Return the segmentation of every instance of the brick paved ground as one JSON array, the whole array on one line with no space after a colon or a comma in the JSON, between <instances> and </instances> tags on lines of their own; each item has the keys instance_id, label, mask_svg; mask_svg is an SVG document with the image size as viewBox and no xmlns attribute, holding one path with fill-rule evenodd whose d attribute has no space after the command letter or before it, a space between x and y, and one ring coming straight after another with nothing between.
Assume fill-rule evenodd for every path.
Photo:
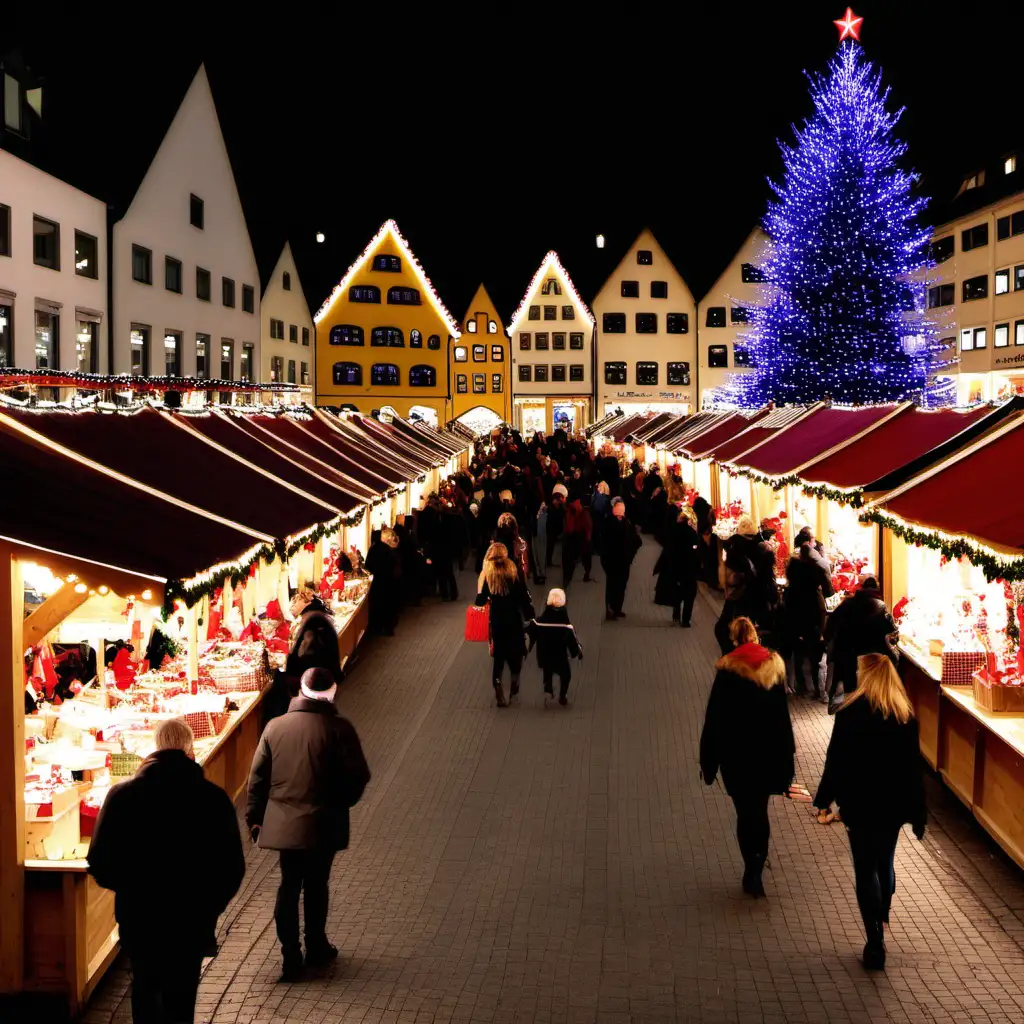
<instances>
[{"instance_id":1,"label":"brick paved ground","mask_svg":"<svg viewBox=\"0 0 1024 1024\"><path fill-rule=\"evenodd\" d=\"M206 969L197 1020L238 1024L290 1022L671 1022L1023 1021L1024 1012L1024 881L939 786L928 789L936 823L922 845L905 832L897 854L898 884L886 975L868 976L857 961L862 939L843 828L817 826L806 806L777 799L772 808L773 847L765 901L742 897L730 802L719 786L707 790L697 777L697 741L716 648L711 632L715 612L707 597L699 599L692 631L670 628L667 610L651 604L654 548L649 541L637 558L623 622L603 623L602 587L575 582L568 603L587 650L566 708L543 709L537 668L527 667L520 707L494 709L485 647L461 642L464 603L425 606L404 616L396 638L371 643L338 700L363 737L375 779L353 816L353 847L335 861L329 933L343 954L334 967L293 986L275 985L279 964L271 917L276 878L273 857L251 850L248 878L221 925L222 952ZM793 701L799 777L814 790L832 722L820 706ZM118 965L100 986L85 1016L86 1024L120 1024L130 1019L125 968ZM466 597L474 582L467 572L461 579Z\"/></svg>"}]
</instances>

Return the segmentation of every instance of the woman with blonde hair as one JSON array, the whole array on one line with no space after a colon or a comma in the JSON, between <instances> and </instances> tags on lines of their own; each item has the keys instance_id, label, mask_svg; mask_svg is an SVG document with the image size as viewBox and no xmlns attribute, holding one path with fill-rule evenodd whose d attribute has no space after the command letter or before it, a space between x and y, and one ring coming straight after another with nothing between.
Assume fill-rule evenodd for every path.
<instances>
[{"instance_id":1,"label":"woman with blonde hair","mask_svg":"<svg viewBox=\"0 0 1024 1024\"><path fill-rule=\"evenodd\" d=\"M767 803L773 794L788 794L794 775L794 741L785 687L786 668L779 654L761 646L755 626L746 616L732 620L729 630L734 649L716 662L717 673L709 697L700 744L700 761L703 780L711 786L720 769L724 786L734 803L737 815L737 837L744 862L743 891L758 898L765 895L761 876L767 857L770 832Z\"/></svg>"},{"instance_id":2,"label":"woman with blonde hair","mask_svg":"<svg viewBox=\"0 0 1024 1024\"><path fill-rule=\"evenodd\" d=\"M510 698L518 697L520 672L526 649L525 623L534 617L532 602L523 577L510 557L504 544L492 543L486 553L482 570L478 582L478 592L475 604L479 606L489 605L489 624L492 661L492 680L497 707L507 707L502 681L504 667L508 666L510 674Z\"/></svg>"},{"instance_id":3,"label":"woman with blonde hair","mask_svg":"<svg viewBox=\"0 0 1024 1024\"><path fill-rule=\"evenodd\" d=\"M854 868L857 899L867 934L862 961L867 969L883 969L885 964L884 925L888 923L892 896L895 891L894 856L900 832L904 823L911 823L916 838L923 839L926 819L917 723L908 696L889 656L882 654L869 654L858 657L857 687L837 713L822 776L813 804L824 810L836 801L848 832Z\"/></svg>"}]
</instances>

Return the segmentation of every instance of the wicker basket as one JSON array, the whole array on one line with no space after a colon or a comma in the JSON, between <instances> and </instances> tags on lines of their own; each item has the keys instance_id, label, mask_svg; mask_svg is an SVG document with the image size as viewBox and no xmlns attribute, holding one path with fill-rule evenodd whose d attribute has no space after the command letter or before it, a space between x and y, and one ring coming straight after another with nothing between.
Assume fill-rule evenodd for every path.
<instances>
[{"instance_id":1,"label":"wicker basket","mask_svg":"<svg viewBox=\"0 0 1024 1024\"><path fill-rule=\"evenodd\" d=\"M134 775L142 762L143 758L137 754L128 752L110 753L110 773L112 777L126 777Z\"/></svg>"}]
</instances>

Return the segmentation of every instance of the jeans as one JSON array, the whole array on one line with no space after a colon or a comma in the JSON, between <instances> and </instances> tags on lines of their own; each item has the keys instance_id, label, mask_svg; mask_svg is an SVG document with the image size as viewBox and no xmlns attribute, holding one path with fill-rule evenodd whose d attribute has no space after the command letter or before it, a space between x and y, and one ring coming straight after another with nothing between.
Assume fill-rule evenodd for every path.
<instances>
[{"instance_id":1,"label":"jeans","mask_svg":"<svg viewBox=\"0 0 1024 1024\"><path fill-rule=\"evenodd\" d=\"M793 645L793 663L796 687L798 691L806 690L816 694L824 690L824 676L822 660L825 652L824 645L818 641L808 641L801 639L795 639ZM810 664L809 678L805 671L805 664L808 660Z\"/></svg>"},{"instance_id":2,"label":"jeans","mask_svg":"<svg viewBox=\"0 0 1024 1024\"><path fill-rule=\"evenodd\" d=\"M892 897L895 891L894 856L900 832L900 826L848 827L848 835L854 868L857 901L866 927L870 931L872 924L880 922L888 923Z\"/></svg>"},{"instance_id":3,"label":"jeans","mask_svg":"<svg viewBox=\"0 0 1024 1024\"><path fill-rule=\"evenodd\" d=\"M162 953L149 955L131 955L132 985L131 1004L134 1024L193 1024L202 960L201 954Z\"/></svg>"},{"instance_id":4,"label":"jeans","mask_svg":"<svg viewBox=\"0 0 1024 1024\"><path fill-rule=\"evenodd\" d=\"M560 688L559 695L566 698L571 680L571 668L567 661L565 664L556 668L545 668L543 671L543 682L545 694L553 694L553 679L556 674L559 678Z\"/></svg>"},{"instance_id":5,"label":"jeans","mask_svg":"<svg viewBox=\"0 0 1024 1024\"><path fill-rule=\"evenodd\" d=\"M275 906L275 920L279 939L285 960L297 960L301 955L299 940L299 902L300 892L304 893L304 923L306 951L320 951L329 944L325 931L328 907L328 884L335 850L314 848L280 851L281 878Z\"/></svg>"},{"instance_id":6,"label":"jeans","mask_svg":"<svg viewBox=\"0 0 1024 1024\"><path fill-rule=\"evenodd\" d=\"M616 613L621 612L623 605L629 577L629 569L609 569L605 567L605 595L606 607Z\"/></svg>"},{"instance_id":7,"label":"jeans","mask_svg":"<svg viewBox=\"0 0 1024 1024\"><path fill-rule=\"evenodd\" d=\"M746 866L762 866L767 855L770 836L770 825L768 815L769 794L757 792L732 796L737 815L737 840Z\"/></svg>"}]
</instances>

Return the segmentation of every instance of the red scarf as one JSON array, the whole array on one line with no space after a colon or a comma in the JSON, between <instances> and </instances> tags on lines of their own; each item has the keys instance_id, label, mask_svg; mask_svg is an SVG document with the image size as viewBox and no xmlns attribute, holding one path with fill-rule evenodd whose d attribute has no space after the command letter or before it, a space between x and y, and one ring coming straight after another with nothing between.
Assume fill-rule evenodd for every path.
<instances>
[{"instance_id":1,"label":"red scarf","mask_svg":"<svg viewBox=\"0 0 1024 1024\"><path fill-rule=\"evenodd\" d=\"M754 668L756 668L770 659L773 652L755 643L746 643L734 649L729 656L734 657Z\"/></svg>"}]
</instances>

